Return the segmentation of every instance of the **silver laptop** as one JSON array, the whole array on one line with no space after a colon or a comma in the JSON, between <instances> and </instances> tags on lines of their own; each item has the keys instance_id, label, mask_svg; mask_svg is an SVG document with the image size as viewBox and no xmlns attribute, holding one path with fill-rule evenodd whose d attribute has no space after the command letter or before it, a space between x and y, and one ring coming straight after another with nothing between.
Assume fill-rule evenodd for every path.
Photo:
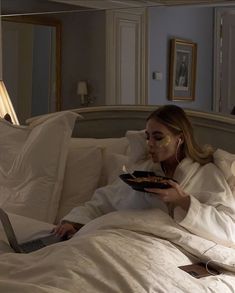
<instances>
[{"instance_id":1,"label":"silver laptop","mask_svg":"<svg viewBox=\"0 0 235 293\"><path fill-rule=\"evenodd\" d=\"M9 243L15 252L20 253L28 253L42 248L46 246L66 240L66 238L65 237L61 238L53 234L50 234L46 236L39 238L26 242L19 244L18 242L14 231L8 216L6 212L0 208L0 219L2 223L2 225L4 229Z\"/></svg>"}]
</instances>

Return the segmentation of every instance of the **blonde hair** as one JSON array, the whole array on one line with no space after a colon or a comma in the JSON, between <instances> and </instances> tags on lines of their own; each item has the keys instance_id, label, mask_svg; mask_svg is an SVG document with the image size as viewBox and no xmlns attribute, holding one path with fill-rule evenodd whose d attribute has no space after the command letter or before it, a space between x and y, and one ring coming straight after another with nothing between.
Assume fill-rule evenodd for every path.
<instances>
[{"instance_id":1,"label":"blonde hair","mask_svg":"<svg viewBox=\"0 0 235 293\"><path fill-rule=\"evenodd\" d=\"M183 148L184 155L189 156L193 160L203 165L213 161L213 155L214 151L212 147L208 145L200 146L197 142L194 136L193 129L192 125L183 109L175 105L165 105L160 107L156 110L150 114L146 121L153 119L159 122L167 127L170 131L176 135L181 135L183 138Z\"/></svg>"}]
</instances>

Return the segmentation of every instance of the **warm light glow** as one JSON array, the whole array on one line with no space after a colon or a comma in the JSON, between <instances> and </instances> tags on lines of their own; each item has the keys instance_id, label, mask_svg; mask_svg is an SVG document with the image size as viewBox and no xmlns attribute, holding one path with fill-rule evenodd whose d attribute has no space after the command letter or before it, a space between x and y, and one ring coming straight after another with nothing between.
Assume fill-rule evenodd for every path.
<instances>
[{"instance_id":1,"label":"warm light glow","mask_svg":"<svg viewBox=\"0 0 235 293\"><path fill-rule=\"evenodd\" d=\"M81 105L89 104L87 102L87 100L86 96L88 95L87 82L85 81L79 81L78 84L77 89L77 93L81 98Z\"/></svg>"},{"instance_id":2,"label":"warm light glow","mask_svg":"<svg viewBox=\"0 0 235 293\"><path fill-rule=\"evenodd\" d=\"M88 94L87 85L86 81L79 81L78 83L77 94L80 95L86 95Z\"/></svg>"},{"instance_id":3,"label":"warm light glow","mask_svg":"<svg viewBox=\"0 0 235 293\"><path fill-rule=\"evenodd\" d=\"M13 123L14 124L18 124L19 126L19 122L18 119L14 110L14 108L11 101L6 88L3 81L1 79L0 81L0 115L3 119L5 115L5 114L9 114Z\"/></svg>"}]
</instances>

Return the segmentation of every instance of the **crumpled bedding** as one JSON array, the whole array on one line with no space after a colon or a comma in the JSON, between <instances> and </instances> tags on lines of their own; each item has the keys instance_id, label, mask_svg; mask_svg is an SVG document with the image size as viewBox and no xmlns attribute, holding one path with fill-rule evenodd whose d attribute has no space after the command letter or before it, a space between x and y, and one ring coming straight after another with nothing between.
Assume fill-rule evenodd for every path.
<instances>
[{"instance_id":1,"label":"crumpled bedding","mask_svg":"<svg viewBox=\"0 0 235 293\"><path fill-rule=\"evenodd\" d=\"M234 292L235 284L235 252L234 248L203 239L190 233L178 225L165 213L158 209L119 211L108 214L92 221L85 226L70 240L50 246L29 254L4 253L0 255L0 292L14 292L31 293L54 292L58 293L73 292L94 292L98 293L113 292L132 292L136 293L155 292L224 292ZM220 275L196 279L177 267L199 261L210 261L219 267Z\"/></svg>"},{"instance_id":2,"label":"crumpled bedding","mask_svg":"<svg viewBox=\"0 0 235 293\"><path fill-rule=\"evenodd\" d=\"M28 126L16 126L0 118L0 206L6 211L46 222L53 223L56 217L63 183L66 162L72 133L76 119L82 116L70 111L64 111L49 114L37 119Z\"/></svg>"}]
</instances>

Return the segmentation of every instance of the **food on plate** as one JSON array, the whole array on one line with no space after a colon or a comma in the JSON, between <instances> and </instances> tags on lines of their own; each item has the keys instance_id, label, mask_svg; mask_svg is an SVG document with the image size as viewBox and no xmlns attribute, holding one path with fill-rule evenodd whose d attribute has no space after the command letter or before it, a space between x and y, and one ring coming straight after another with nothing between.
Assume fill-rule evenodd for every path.
<instances>
[{"instance_id":1,"label":"food on plate","mask_svg":"<svg viewBox=\"0 0 235 293\"><path fill-rule=\"evenodd\" d=\"M126 180L131 181L138 183L146 182L157 183L168 184L168 180L165 178L158 176L149 176L147 177L143 177L129 178Z\"/></svg>"}]
</instances>

